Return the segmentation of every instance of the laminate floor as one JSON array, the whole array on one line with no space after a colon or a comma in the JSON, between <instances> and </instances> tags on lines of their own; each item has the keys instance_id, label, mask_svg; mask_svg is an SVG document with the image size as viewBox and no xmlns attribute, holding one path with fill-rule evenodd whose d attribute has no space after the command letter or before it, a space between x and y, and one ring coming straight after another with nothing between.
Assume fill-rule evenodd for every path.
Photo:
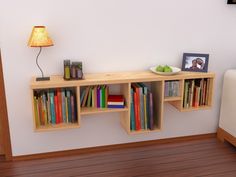
<instances>
[{"instance_id":1,"label":"laminate floor","mask_svg":"<svg viewBox=\"0 0 236 177\"><path fill-rule=\"evenodd\" d=\"M194 140L179 142L161 144L145 146L133 148L127 148L114 150L103 152L99 152L87 154L68 156L35 160L8 162L0 161L0 177L236 177L236 148L226 143L221 143L215 138L205 138L207 139Z\"/></svg>"}]
</instances>

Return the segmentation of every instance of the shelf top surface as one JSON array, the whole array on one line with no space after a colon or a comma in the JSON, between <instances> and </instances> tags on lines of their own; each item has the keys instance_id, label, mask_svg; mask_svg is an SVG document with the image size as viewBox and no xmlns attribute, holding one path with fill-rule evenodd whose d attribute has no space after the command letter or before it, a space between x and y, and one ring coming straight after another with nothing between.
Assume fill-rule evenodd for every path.
<instances>
[{"instance_id":1,"label":"shelf top surface","mask_svg":"<svg viewBox=\"0 0 236 177\"><path fill-rule=\"evenodd\" d=\"M85 85L89 85L110 84L114 84L134 82L142 82L172 80L176 80L196 78L211 78L215 77L215 74L210 72L206 73L192 72L181 72L175 75L165 76L155 74L150 71L135 71L133 72L124 72L102 73L98 73L84 74L84 79L82 80L73 80L65 81L62 76L52 76L50 77L50 81L36 81L36 77L33 77L31 81L31 86L32 88L61 87L71 87L81 85L81 86Z\"/></svg>"}]
</instances>

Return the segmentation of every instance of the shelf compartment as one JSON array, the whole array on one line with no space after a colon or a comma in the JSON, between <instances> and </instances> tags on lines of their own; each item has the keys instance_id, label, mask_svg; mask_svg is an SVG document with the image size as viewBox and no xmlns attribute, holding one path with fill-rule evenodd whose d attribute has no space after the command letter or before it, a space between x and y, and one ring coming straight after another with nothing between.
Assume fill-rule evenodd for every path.
<instances>
[{"instance_id":1,"label":"shelf compartment","mask_svg":"<svg viewBox=\"0 0 236 177\"><path fill-rule=\"evenodd\" d=\"M55 129L53 130L60 129L78 127L79 127L79 120L80 120L78 112L80 111L78 106L77 104L78 92L79 88L75 87L62 87L58 88L36 89L32 90L33 113L34 115L34 126L36 131L41 129L47 131L45 130Z\"/></svg>"},{"instance_id":2,"label":"shelf compartment","mask_svg":"<svg viewBox=\"0 0 236 177\"><path fill-rule=\"evenodd\" d=\"M198 78L196 79L186 79L184 83L183 96L182 110L183 109L187 109L196 108L196 110L200 108L200 107L211 106L212 102L212 94L213 78Z\"/></svg>"},{"instance_id":3,"label":"shelf compartment","mask_svg":"<svg viewBox=\"0 0 236 177\"><path fill-rule=\"evenodd\" d=\"M130 100L132 99L133 103L132 106L133 108L130 107L129 113L128 117L129 117L128 121L126 121L126 130L128 134L135 134L136 130L137 132L150 132L155 131L161 129L162 124L163 110L162 112L163 106L163 81L152 81L154 82L150 82L132 83L130 85L130 94L131 92L131 86L133 91L133 98L131 93L130 95ZM140 122L140 128L141 129L137 130L137 119L138 119L138 128ZM150 104L153 104L152 109L153 109L150 113ZM150 116L151 112L153 112L153 121ZM152 96L152 103L148 101ZM139 114L138 118L136 116L136 114ZM135 101L138 101L138 105L137 102L135 105ZM140 111L137 112L136 109ZM152 130L149 129L152 127ZM146 111L146 115L145 117L145 113ZM145 98L146 102L144 101ZM144 106L145 104L146 103L146 106Z\"/></svg>"},{"instance_id":4,"label":"shelf compartment","mask_svg":"<svg viewBox=\"0 0 236 177\"><path fill-rule=\"evenodd\" d=\"M123 108L96 108L85 107L81 108L80 116L81 115L87 115L92 114L105 113L120 112L128 112L128 108L127 107Z\"/></svg>"}]
</instances>

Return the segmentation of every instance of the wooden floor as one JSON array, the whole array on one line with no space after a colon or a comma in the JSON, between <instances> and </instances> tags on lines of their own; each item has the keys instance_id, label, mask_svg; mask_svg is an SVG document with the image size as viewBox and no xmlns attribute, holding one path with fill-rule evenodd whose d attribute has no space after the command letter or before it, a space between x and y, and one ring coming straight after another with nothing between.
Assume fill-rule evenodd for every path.
<instances>
[{"instance_id":1,"label":"wooden floor","mask_svg":"<svg viewBox=\"0 0 236 177\"><path fill-rule=\"evenodd\" d=\"M141 147L115 150L104 152L100 152L75 156L71 156L36 160L9 162L0 161L0 177L70 177L121 177L184 177L190 177L194 176L199 177L236 177L236 149L230 145L226 143L223 144L215 138L207 138L207 139L187 141L183 142L161 144Z\"/></svg>"}]
</instances>

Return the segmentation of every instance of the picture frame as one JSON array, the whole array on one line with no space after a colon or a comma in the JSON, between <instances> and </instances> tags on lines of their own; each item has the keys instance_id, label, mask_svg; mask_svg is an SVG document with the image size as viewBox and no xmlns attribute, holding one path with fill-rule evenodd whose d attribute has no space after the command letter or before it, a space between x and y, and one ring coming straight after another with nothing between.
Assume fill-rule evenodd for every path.
<instances>
[{"instance_id":1,"label":"picture frame","mask_svg":"<svg viewBox=\"0 0 236 177\"><path fill-rule=\"evenodd\" d=\"M208 72L209 55L210 54L206 54L190 53L184 53L183 56L182 67L182 71L200 72Z\"/></svg>"},{"instance_id":2,"label":"picture frame","mask_svg":"<svg viewBox=\"0 0 236 177\"><path fill-rule=\"evenodd\" d=\"M228 4L236 4L236 0L228 0L227 3Z\"/></svg>"}]
</instances>

